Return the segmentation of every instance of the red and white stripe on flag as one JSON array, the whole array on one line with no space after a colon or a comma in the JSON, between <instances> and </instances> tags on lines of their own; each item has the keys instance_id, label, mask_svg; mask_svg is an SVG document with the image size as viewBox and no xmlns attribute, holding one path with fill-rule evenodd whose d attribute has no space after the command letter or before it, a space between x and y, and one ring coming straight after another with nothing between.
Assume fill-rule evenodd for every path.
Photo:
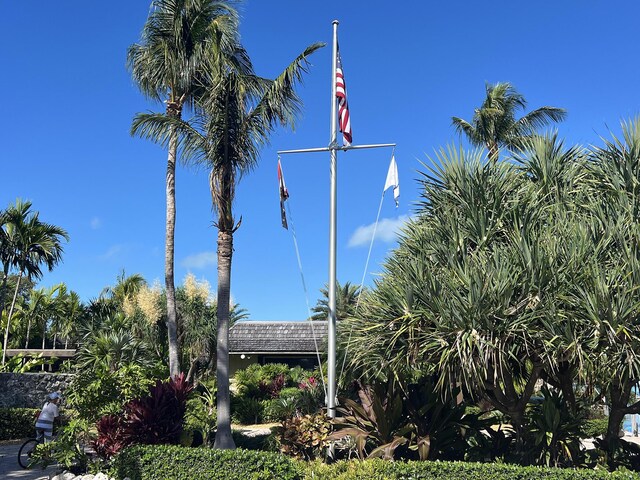
<instances>
[{"instance_id":1,"label":"red and white stripe on flag","mask_svg":"<svg viewBox=\"0 0 640 480\"><path fill-rule=\"evenodd\" d=\"M339 50L337 54L336 79L336 95L338 102L339 112L338 110L340 132L343 134L343 143L348 146L352 141L352 134L350 122L350 116L347 99L346 87Z\"/></svg>"}]
</instances>

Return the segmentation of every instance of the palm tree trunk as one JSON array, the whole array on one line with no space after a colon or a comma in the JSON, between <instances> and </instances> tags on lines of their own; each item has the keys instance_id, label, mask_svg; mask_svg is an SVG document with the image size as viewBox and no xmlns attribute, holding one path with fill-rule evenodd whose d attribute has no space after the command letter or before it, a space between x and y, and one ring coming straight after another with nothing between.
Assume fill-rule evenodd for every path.
<instances>
[{"instance_id":1,"label":"palm tree trunk","mask_svg":"<svg viewBox=\"0 0 640 480\"><path fill-rule=\"evenodd\" d=\"M217 253L218 269L217 304L217 367L216 371L217 387L217 430L214 444L214 448L221 449L235 449L235 444L231 435L231 422L229 380L229 355L228 348L229 326L230 281L233 245L233 233L228 231L218 231L218 249Z\"/></svg>"},{"instance_id":2,"label":"palm tree trunk","mask_svg":"<svg viewBox=\"0 0 640 480\"><path fill-rule=\"evenodd\" d=\"M0 287L0 319L3 311L4 311L5 303L4 299L8 281L8 268L3 271L3 277L2 284Z\"/></svg>"},{"instance_id":3,"label":"palm tree trunk","mask_svg":"<svg viewBox=\"0 0 640 480\"><path fill-rule=\"evenodd\" d=\"M21 271L16 282L16 286L13 297L9 313L7 317L7 323L5 331L3 343L2 364L4 367L6 359L6 353L8 341L8 337L10 324L17 296L22 275L22 271Z\"/></svg>"},{"instance_id":4,"label":"palm tree trunk","mask_svg":"<svg viewBox=\"0 0 640 480\"><path fill-rule=\"evenodd\" d=\"M167 324L169 355L169 368L171 377L176 378L180 372L178 349L177 328L177 318L175 294L174 273L174 246L176 211L175 200L175 181L177 146L177 133L172 131L169 148L166 177L166 218L165 261L165 283L167 303Z\"/></svg>"},{"instance_id":5,"label":"palm tree trunk","mask_svg":"<svg viewBox=\"0 0 640 480\"><path fill-rule=\"evenodd\" d=\"M31 318L30 316L28 319L28 325L26 334L25 347L23 348L27 349L28 347L29 338L30 334Z\"/></svg>"},{"instance_id":6,"label":"palm tree trunk","mask_svg":"<svg viewBox=\"0 0 640 480\"><path fill-rule=\"evenodd\" d=\"M46 331L46 319L43 324L42 346L43 347L41 347L43 351L45 349ZM45 364L42 364L41 369L41 371L45 372Z\"/></svg>"}]
</instances>

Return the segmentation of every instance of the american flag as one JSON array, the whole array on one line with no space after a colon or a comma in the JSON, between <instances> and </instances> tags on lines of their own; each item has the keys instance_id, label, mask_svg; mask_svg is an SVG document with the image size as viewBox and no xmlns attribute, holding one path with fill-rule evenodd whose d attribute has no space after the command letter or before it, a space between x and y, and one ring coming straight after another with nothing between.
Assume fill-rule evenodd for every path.
<instances>
[{"instance_id":1,"label":"american flag","mask_svg":"<svg viewBox=\"0 0 640 480\"><path fill-rule=\"evenodd\" d=\"M338 100L339 112L339 124L340 130L343 134L343 141L344 145L350 145L352 141L352 134L350 122L350 117L347 99L346 85L345 82L339 50L337 54L336 79L336 96Z\"/></svg>"}]
</instances>

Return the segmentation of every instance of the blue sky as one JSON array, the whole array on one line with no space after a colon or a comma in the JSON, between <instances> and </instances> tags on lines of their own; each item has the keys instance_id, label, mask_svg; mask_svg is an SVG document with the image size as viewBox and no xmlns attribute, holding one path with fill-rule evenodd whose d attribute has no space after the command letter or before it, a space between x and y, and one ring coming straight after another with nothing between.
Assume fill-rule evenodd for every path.
<instances>
[{"instance_id":1,"label":"blue sky","mask_svg":"<svg viewBox=\"0 0 640 480\"><path fill-rule=\"evenodd\" d=\"M249 0L242 5L241 36L259 75L274 77L306 46L317 41L331 42L332 20L338 19L341 52L347 85L355 144L395 143L401 188L399 209L387 193L366 281L369 285L394 243L393 230L412 213L419 194L415 179L436 148L459 140L451 127L451 115L469 119L483 98L485 82L510 81L525 96L531 109L547 104L568 109L568 119L556 128L569 144L596 144L611 130L617 133L620 119L636 116L640 110L640 69L637 59L639 4L629 1L566 0L562 1L425 2ZM3 93L0 122L0 209L19 197L31 200L43 219L68 229L71 240L65 247L64 262L41 280L42 287L63 281L86 300L97 296L123 270L163 282L166 151L128 134L133 114L163 108L142 98L125 67L126 48L137 40L149 10L149 0L113 0L109 2L23 0L4 2L0 23L0 89ZM306 105L295 132L280 130L263 151L259 167L239 183L235 213L244 220L236 235L232 277L232 296L257 320L304 320L307 310L291 234L280 226L276 170L277 150L327 146L329 140L331 71L330 45L312 56L313 67L298 92ZM338 281L360 283L367 254L367 228L374 222L391 153L390 149L351 151L339 155ZM329 156L317 154L283 156L282 160L311 306L328 277ZM188 272L216 284L215 238L206 171L180 168L177 175L176 280L179 284Z\"/></svg>"}]
</instances>

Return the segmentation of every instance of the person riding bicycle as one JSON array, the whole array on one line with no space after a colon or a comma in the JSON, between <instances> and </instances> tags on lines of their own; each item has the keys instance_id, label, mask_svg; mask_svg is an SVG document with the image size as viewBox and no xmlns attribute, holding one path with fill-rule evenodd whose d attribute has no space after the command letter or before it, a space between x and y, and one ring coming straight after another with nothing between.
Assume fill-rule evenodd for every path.
<instances>
[{"instance_id":1,"label":"person riding bicycle","mask_svg":"<svg viewBox=\"0 0 640 480\"><path fill-rule=\"evenodd\" d=\"M54 420L59 416L59 404L62 396L57 392L51 392L48 396L46 401L36 421L35 427L36 431L36 438L41 441L44 437L44 443L52 441Z\"/></svg>"}]
</instances>

